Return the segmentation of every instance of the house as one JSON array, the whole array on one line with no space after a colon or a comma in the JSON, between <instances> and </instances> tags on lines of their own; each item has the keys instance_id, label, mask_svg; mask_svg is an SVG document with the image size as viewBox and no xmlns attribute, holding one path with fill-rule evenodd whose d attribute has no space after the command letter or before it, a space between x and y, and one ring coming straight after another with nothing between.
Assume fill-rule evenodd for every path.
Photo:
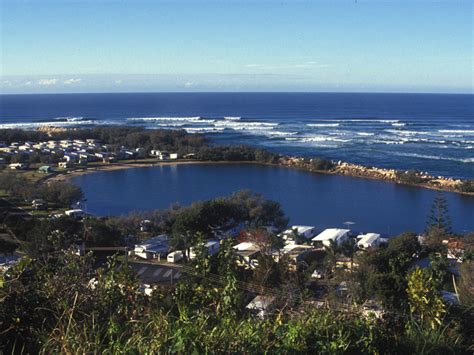
<instances>
[{"instance_id":1,"label":"house","mask_svg":"<svg viewBox=\"0 0 474 355\"><path fill-rule=\"evenodd\" d=\"M178 159L178 154L176 153L170 153L169 155L169 159L175 160L173 159Z\"/></svg>"},{"instance_id":2,"label":"house","mask_svg":"<svg viewBox=\"0 0 474 355\"><path fill-rule=\"evenodd\" d=\"M285 245L283 249L281 250L283 254L288 256L291 262L295 265L304 260L304 256L315 249L311 246L305 245L289 244L291 245Z\"/></svg>"},{"instance_id":3,"label":"house","mask_svg":"<svg viewBox=\"0 0 474 355\"><path fill-rule=\"evenodd\" d=\"M176 251L172 252L167 255L167 262L170 263L176 263L180 261L184 258L184 256L183 252L178 250L179 251Z\"/></svg>"},{"instance_id":4,"label":"house","mask_svg":"<svg viewBox=\"0 0 474 355\"><path fill-rule=\"evenodd\" d=\"M151 150L150 155L159 159L160 160L165 160L170 159L170 156L168 152L166 151L155 150Z\"/></svg>"},{"instance_id":5,"label":"house","mask_svg":"<svg viewBox=\"0 0 474 355\"><path fill-rule=\"evenodd\" d=\"M205 243L205 247L207 248L209 255L213 255L217 253L218 252L220 248L220 244L218 240L209 240ZM189 259L191 260L197 257L196 256L196 255L193 248L191 248L190 251Z\"/></svg>"},{"instance_id":6,"label":"house","mask_svg":"<svg viewBox=\"0 0 474 355\"><path fill-rule=\"evenodd\" d=\"M42 173L47 174L52 172L52 168L50 166L44 165L46 166L41 166L38 170L39 173Z\"/></svg>"},{"instance_id":7,"label":"house","mask_svg":"<svg viewBox=\"0 0 474 355\"><path fill-rule=\"evenodd\" d=\"M166 255L169 251L169 247L168 243L169 237L164 234L162 235L156 236L143 241L139 244L135 244L133 251L129 254L145 259L161 259L161 257Z\"/></svg>"},{"instance_id":8,"label":"house","mask_svg":"<svg viewBox=\"0 0 474 355\"><path fill-rule=\"evenodd\" d=\"M256 317L262 319L274 312L274 305L273 305L275 298L274 296L258 295L246 306L246 309L252 313Z\"/></svg>"},{"instance_id":9,"label":"house","mask_svg":"<svg viewBox=\"0 0 474 355\"><path fill-rule=\"evenodd\" d=\"M260 248L255 244L251 242L245 242L238 244L233 247L236 253L238 258L237 263L241 265L245 265L251 267L249 268L254 268L258 266L258 262L257 257L260 252Z\"/></svg>"},{"instance_id":10,"label":"house","mask_svg":"<svg viewBox=\"0 0 474 355\"><path fill-rule=\"evenodd\" d=\"M28 167L27 164L23 163L13 163L9 165L9 168L13 170L22 170L27 168Z\"/></svg>"},{"instance_id":11,"label":"house","mask_svg":"<svg viewBox=\"0 0 474 355\"><path fill-rule=\"evenodd\" d=\"M344 229L331 228L325 230L311 240L319 244L320 243L326 247L330 247L332 243L339 245L347 241L350 235L350 230Z\"/></svg>"},{"instance_id":12,"label":"house","mask_svg":"<svg viewBox=\"0 0 474 355\"><path fill-rule=\"evenodd\" d=\"M295 237L301 237L305 239L309 239L313 237L316 229L314 226L295 225L290 228L291 229L286 230L280 234L280 238L281 236L286 242L287 240L287 244L294 244L295 241L296 243Z\"/></svg>"},{"instance_id":13,"label":"house","mask_svg":"<svg viewBox=\"0 0 474 355\"><path fill-rule=\"evenodd\" d=\"M37 210L43 210L47 208L47 202L42 199L36 199L32 201L32 207L36 209Z\"/></svg>"},{"instance_id":14,"label":"house","mask_svg":"<svg viewBox=\"0 0 474 355\"><path fill-rule=\"evenodd\" d=\"M462 261L462 257L464 254L465 249L466 251L465 241L460 238L450 238L442 240L442 244L447 247L447 258L450 259L457 260L455 261L461 262Z\"/></svg>"},{"instance_id":15,"label":"house","mask_svg":"<svg viewBox=\"0 0 474 355\"><path fill-rule=\"evenodd\" d=\"M66 169L72 166L72 163L68 162L69 161L65 161L63 162L59 162L58 165L59 168Z\"/></svg>"},{"instance_id":16,"label":"house","mask_svg":"<svg viewBox=\"0 0 474 355\"><path fill-rule=\"evenodd\" d=\"M64 212L66 216L67 216L79 219L80 218L84 217L85 214L83 210L81 209L72 209Z\"/></svg>"},{"instance_id":17,"label":"house","mask_svg":"<svg viewBox=\"0 0 474 355\"><path fill-rule=\"evenodd\" d=\"M368 249L375 248L379 246L381 242L380 234L374 233L369 233L365 234L362 234L358 236L357 237L357 247L361 249Z\"/></svg>"}]
</instances>

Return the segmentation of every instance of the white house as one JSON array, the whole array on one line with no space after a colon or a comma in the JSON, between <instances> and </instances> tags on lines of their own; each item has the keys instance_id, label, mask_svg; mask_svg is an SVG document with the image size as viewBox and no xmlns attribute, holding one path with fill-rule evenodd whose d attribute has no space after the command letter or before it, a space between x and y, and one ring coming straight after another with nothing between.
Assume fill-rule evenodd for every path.
<instances>
[{"instance_id":1,"label":"white house","mask_svg":"<svg viewBox=\"0 0 474 355\"><path fill-rule=\"evenodd\" d=\"M178 159L178 154L176 153L170 153L169 155L169 159Z\"/></svg>"},{"instance_id":2,"label":"white house","mask_svg":"<svg viewBox=\"0 0 474 355\"><path fill-rule=\"evenodd\" d=\"M280 234L281 237L285 240L293 240L294 238L295 233L299 236L309 239L313 237L316 229L314 226L294 225Z\"/></svg>"},{"instance_id":3,"label":"white house","mask_svg":"<svg viewBox=\"0 0 474 355\"><path fill-rule=\"evenodd\" d=\"M251 242L243 242L238 244L233 247L238 257L238 264L243 265L249 266L251 268L258 266L258 262L257 257L260 251L259 247L255 244Z\"/></svg>"},{"instance_id":4,"label":"white house","mask_svg":"<svg viewBox=\"0 0 474 355\"><path fill-rule=\"evenodd\" d=\"M257 317L262 319L273 312L274 308L273 303L275 299L273 296L257 295L246 307L247 311L248 310Z\"/></svg>"},{"instance_id":5,"label":"white house","mask_svg":"<svg viewBox=\"0 0 474 355\"><path fill-rule=\"evenodd\" d=\"M327 247L331 246L331 242L336 243L336 245L339 245L347 241L350 235L350 230L346 229L344 229L330 228L325 230L318 235L312 239L312 241L321 243L325 246Z\"/></svg>"},{"instance_id":6,"label":"white house","mask_svg":"<svg viewBox=\"0 0 474 355\"><path fill-rule=\"evenodd\" d=\"M220 244L219 241L215 240L209 240L205 243L205 247L207 248L209 255L213 255L217 253L218 252L220 248ZM193 260L196 256L195 252L194 251L192 247L190 250L190 252L189 259Z\"/></svg>"},{"instance_id":7,"label":"white house","mask_svg":"<svg viewBox=\"0 0 474 355\"><path fill-rule=\"evenodd\" d=\"M64 212L66 216L68 216L76 218L80 218L84 217L85 214L83 210L81 209L72 209Z\"/></svg>"},{"instance_id":8,"label":"white house","mask_svg":"<svg viewBox=\"0 0 474 355\"><path fill-rule=\"evenodd\" d=\"M379 246L381 241L380 234L374 233L369 233L365 234L362 234L358 236L357 237L358 241L357 242L357 246L361 249L366 249L375 248Z\"/></svg>"},{"instance_id":9,"label":"white house","mask_svg":"<svg viewBox=\"0 0 474 355\"><path fill-rule=\"evenodd\" d=\"M9 168L13 170L20 170L25 169L27 168L27 164L21 163L13 163L9 165Z\"/></svg>"},{"instance_id":10,"label":"white house","mask_svg":"<svg viewBox=\"0 0 474 355\"><path fill-rule=\"evenodd\" d=\"M161 258L161 256L168 253L169 249L168 241L169 237L163 234L146 240L140 243L135 245L133 252L134 255L144 259L150 259Z\"/></svg>"}]
</instances>

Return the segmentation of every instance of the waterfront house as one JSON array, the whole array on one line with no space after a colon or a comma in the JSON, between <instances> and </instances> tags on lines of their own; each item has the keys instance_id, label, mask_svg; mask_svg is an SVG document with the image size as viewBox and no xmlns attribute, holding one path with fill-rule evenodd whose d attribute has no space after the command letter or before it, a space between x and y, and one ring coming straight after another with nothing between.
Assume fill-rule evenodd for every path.
<instances>
[{"instance_id":1,"label":"waterfront house","mask_svg":"<svg viewBox=\"0 0 474 355\"><path fill-rule=\"evenodd\" d=\"M357 237L357 247L361 249L370 249L375 248L379 246L381 242L380 234L374 233L368 233L366 234L362 234L358 236Z\"/></svg>"},{"instance_id":2,"label":"waterfront house","mask_svg":"<svg viewBox=\"0 0 474 355\"><path fill-rule=\"evenodd\" d=\"M13 163L9 165L9 168L13 170L23 170L28 168L27 164L23 163Z\"/></svg>"},{"instance_id":3,"label":"waterfront house","mask_svg":"<svg viewBox=\"0 0 474 355\"><path fill-rule=\"evenodd\" d=\"M298 241L296 241L296 237L300 237L307 240L313 237L316 229L314 226L294 225L280 234L279 236L283 238L286 242L286 244L294 244Z\"/></svg>"},{"instance_id":4,"label":"waterfront house","mask_svg":"<svg viewBox=\"0 0 474 355\"><path fill-rule=\"evenodd\" d=\"M169 158L169 159L173 160L178 159L178 154L176 153L170 153Z\"/></svg>"},{"instance_id":5,"label":"waterfront house","mask_svg":"<svg viewBox=\"0 0 474 355\"><path fill-rule=\"evenodd\" d=\"M67 161L62 161L64 162L58 162L58 167L64 169L66 169L74 165L72 163Z\"/></svg>"},{"instance_id":6,"label":"waterfront house","mask_svg":"<svg viewBox=\"0 0 474 355\"><path fill-rule=\"evenodd\" d=\"M282 248L281 253L289 257L290 261L293 265L295 265L303 261L304 261L305 254L306 255L314 250L314 247L306 245L290 244L286 245Z\"/></svg>"},{"instance_id":7,"label":"waterfront house","mask_svg":"<svg viewBox=\"0 0 474 355\"><path fill-rule=\"evenodd\" d=\"M81 209L70 209L72 210L67 210L64 212L66 216L67 216L79 219L80 218L84 217L85 214L83 210Z\"/></svg>"},{"instance_id":8,"label":"waterfront house","mask_svg":"<svg viewBox=\"0 0 474 355\"><path fill-rule=\"evenodd\" d=\"M350 235L350 230L344 229L331 228L325 230L311 240L317 244L321 244L326 247L330 247L332 243L339 245L347 241Z\"/></svg>"}]
</instances>

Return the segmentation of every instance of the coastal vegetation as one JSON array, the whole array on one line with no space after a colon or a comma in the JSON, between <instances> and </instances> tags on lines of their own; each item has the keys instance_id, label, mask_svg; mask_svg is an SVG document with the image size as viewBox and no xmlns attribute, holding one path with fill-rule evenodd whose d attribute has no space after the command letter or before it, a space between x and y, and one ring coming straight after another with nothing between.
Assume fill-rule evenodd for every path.
<instances>
[{"instance_id":1,"label":"coastal vegetation","mask_svg":"<svg viewBox=\"0 0 474 355\"><path fill-rule=\"evenodd\" d=\"M218 254L210 257L202 248L188 269L177 285L156 288L151 296L145 296L135 273L115 256L97 266L97 261L91 253L81 258L67 250L39 258L26 258L3 274L0 285L0 331L2 335L1 350L5 352L35 353L120 352L172 353L176 352L317 353L468 353L472 351L472 310L462 304L458 306L448 306L441 300L438 276L434 269L408 268L407 254L419 249L411 234L394 238L387 250L360 257L379 269L368 284L379 289L375 297L388 300L391 305L381 316L368 312L361 301L368 298L351 296L357 287L350 274L339 274L334 280L340 281L344 276L349 284L349 296L341 296L330 286L333 295L322 304L312 301L312 292L300 282L284 259L270 265L274 277L261 288L265 294L274 300L274 312L263 318L256 317L244 307L256 286L256 278L248 278L248 272L236 266L231 240L224 241ZM257 275L269 267L263 264L255 271ZM196 250L203 240L196 238ZM462 273L463 282L471 275Z\"/></svg>"}]
</instances>

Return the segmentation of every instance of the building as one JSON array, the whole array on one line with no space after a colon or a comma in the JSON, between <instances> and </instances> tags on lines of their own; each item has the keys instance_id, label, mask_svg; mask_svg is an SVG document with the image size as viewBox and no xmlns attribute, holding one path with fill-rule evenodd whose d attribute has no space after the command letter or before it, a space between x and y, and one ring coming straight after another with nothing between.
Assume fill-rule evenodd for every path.
<instances>
[{"instance_id":1,"label":"building","mask_svg":"<svg viewBox=\"0 0 474 355\"><path fill-rule=\"evenodd\" d=\"M37 210L43 210L47 208L47 202L42 199L36 199L32 201L32 207Z\"/></svg>"},{"instance_id":2,"label":"building","mask_svg":"<svg viewBox=\"0 0 474 355\"><path fill-rule=\"evenodd\" d=\"M306 240L311 238L314 236L316 227L312 226L295 225L281 233L279 236L282 237L286 244L294 244L297 242L296 237L298 237L306 239Z\"/></svg>"},{"instance_id":3,"label":"building","mask_svg":"<svg viewBox=\"0 0 474 355\"><path fill-rule=\"evenodd\" d=\"M381 242L380 234L374 233L369 233L365 234L362 234L358 236L357 237L357 247L361 249L368 249L375 248L379 246Z\"/></svg>"},{"instance_id":4,"label":"building","mask_svg":"<svg viewBox=\"0 0 474 355\"><path fill-rule=\"evenodd\" d=\"M169 238L167 235L163 234L143 241L140 243L135 245L133 251L129 254L139 257L143 259L157 259L161 260L161 257L164 257L169 251L169 246L168 242Z\"/></svg>"},{"instance_id":5,"label":"building","mask_svg":"<svg viewBox=\"0 0 474 355\"><path fill-rule=\"evenodd\" d=\"M289 245L285 245L285 246L282 250L283 254L288 256L291 262L291 263L295 265L304 260L305 255L314 250L314 247L306 245L303 245L291 244Z\"/></svg>"},{"instance_id":6,"label":"building","mask_svg":"<svg viewBox=\"0 0 474 355\"><path fill-rule=\"evenodd\" d=\"M66 216L69 216L75 218L79 218L77 219L84 217L85 214L83 210L81 209L72 209L64 212Z\"/></svg>"},{"instance_id":7,"label":"building","mask_svg":"<svg viewBox=\"0 0 474 355\"><path fill-rule=\"evenodd\" d=\"M23 163L13 163L9 165L9 168L13 170L20 170L27 169L27 164Z\"/></svg>"},{"instance_id":8,"label":"building","mask_svg":"<svg viewBox=\"0 0 474 355\"><path fill-rule=\"evenodd\" d=\"M38 170L38 172L42 173L47 174L52 172L52 168L50 166L44 165L46 166L41 166Z\"/></svg>"},{"instance_id":9,"label":"building","mask_svg":"<svg viewBox=\"0 0 474 355\"><path fill-rule=\"evenodd\" d=\"M246 306L246 309L250 311L255 317L262 319L274 312L274 307L273 302L274 304L275 297L272 296L258 295Z\"/></svg>"},{"instance_id":10,"label":"building","mask_svg":"<svg viewBox=\"0 0 474 355\"><path fill-rule=\"evenodd\" d=\"M205 247L207 248L209 255L213 255L217 253L218 252L220 248L220 244L219 241L215 240L209 240L205 243ZM190 252L189 259L191 260L197 257L196 256L196 255L192 247L190 250Z\"/></svg>"},{"instance_id":11,"label":"building","mask_svg":"<svg viewBox=\"0 0 474 355\"><path fill-rule=\"evenodd\" d=\"M71 163L67 161L62 161L64 162L59 162L58 165L59 168L66 169L72 166L72 164Z\"/></svg>"},{"instance_id":12,"label":"building","mask_svg":"<svg viewBox=\"0 0 474 355\"><path fill-rule=\"evenodd\" d=\"M238 244L233 247L237 255L237 262L238 264L247 266L251 268L254 268L258 266L258 262L257 258L260 251L257 245L251 242L244 242L239 244Z\"/></svg>"},{"instance_id":13,"label":"building","mask_svg":"<svg viewBox=\"0 0 474 355\"><path fill-rule=\"evenodd\" d=\"M311 240L326 247L330 247L332 243L339 245L347 241L350 235L350 230L344 229L331 228L325 230Z\"/></svg>"},{"instance_id":14,"label":"building","mask_svg":"<svg viewBox=\"0 0 474 355\"><path fill-rule=\"evenodd\" d=\"M174 160L179 158L177 157L179 157L177 153L170 153L169 155L169 159Z\"/></svg>"}]
</instances>

